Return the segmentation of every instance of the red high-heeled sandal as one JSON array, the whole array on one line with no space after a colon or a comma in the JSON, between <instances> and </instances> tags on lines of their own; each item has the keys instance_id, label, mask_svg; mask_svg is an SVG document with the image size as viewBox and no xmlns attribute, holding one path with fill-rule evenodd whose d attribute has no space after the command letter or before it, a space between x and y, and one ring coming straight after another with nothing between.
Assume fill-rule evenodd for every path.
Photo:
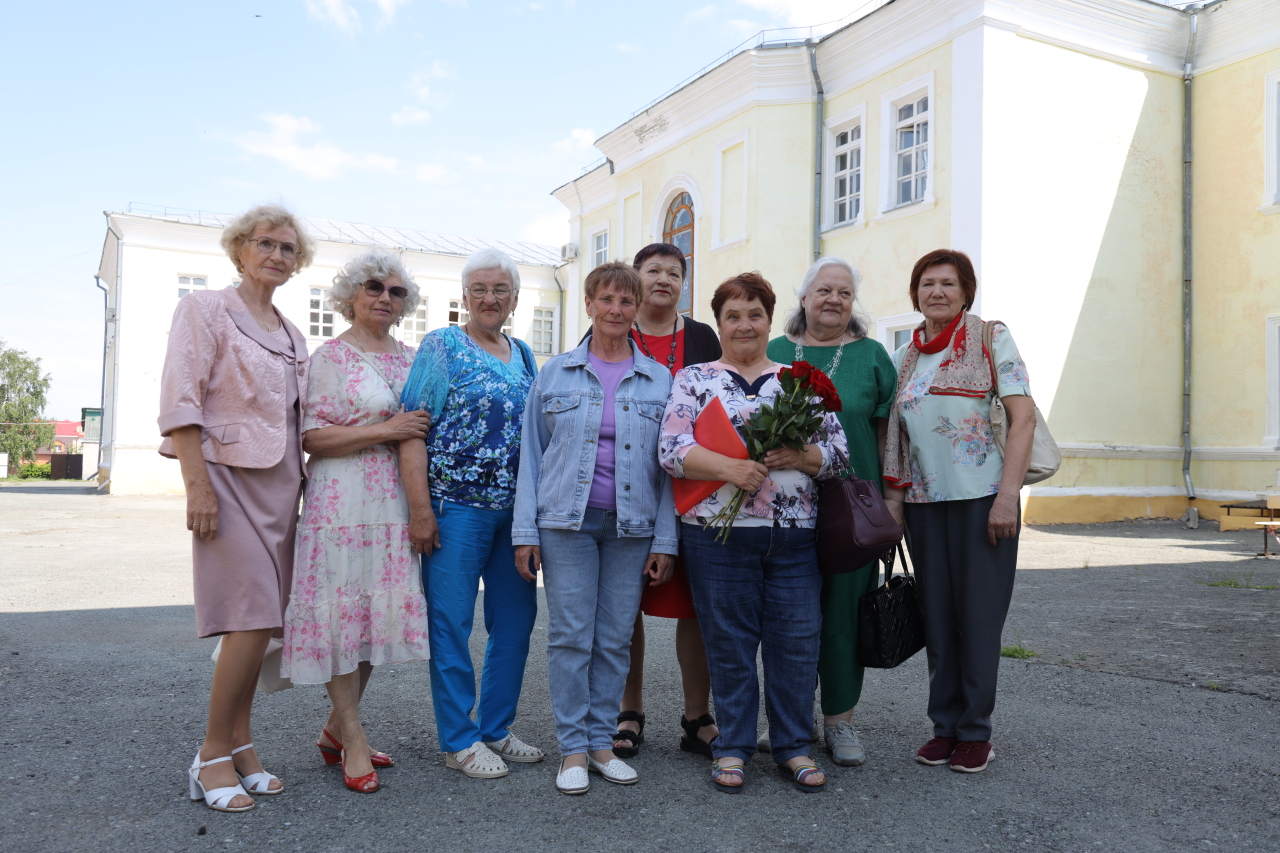
<instances>
[{"instance_id":1,"label":"red high-heeled sandal","mask_svg":"<svg viewBox=\"0 0 1280 853\"><path fill-rule=\"evenodd\" d=\"M370 773L359 777L350 777L345 771L345 748L340 752L340 757L345 785L351 790L360 793L369 793L376 792L380 786L376 769Z\"/></svg>"},{"instance_id":2,"label":"red high-heeled sandal","mask_svg":"<svg viewBox=\"0 0 1280 853\"><path fill-rule=\"evenodd\" d=\"M321 752L326 765L340 764L340 756L343 746L326 729L322 729L322 738L327 738L334 746L328 747L318 740L315 744ZM371 757L371 762L374 767L395 767L392 757L384 752L374 752Z\"/></svg>"}]
</instances>

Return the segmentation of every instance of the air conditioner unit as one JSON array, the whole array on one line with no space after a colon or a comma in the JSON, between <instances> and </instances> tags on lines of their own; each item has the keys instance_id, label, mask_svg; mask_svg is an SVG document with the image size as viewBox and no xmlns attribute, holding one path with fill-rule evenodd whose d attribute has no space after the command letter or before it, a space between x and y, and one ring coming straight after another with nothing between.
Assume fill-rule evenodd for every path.
<instances>
[{"instance_id":1,"label":"air conditioner unit","mask_svg":"<svg viewBox=\"0 0 1280 853\"><path fill-rule=\"evenodd\" d=\"M561 246L561 258L562 262L567 262L575 260L578 256L578 249L576 243L566 243Z\"/></svg>"}]
</instances>

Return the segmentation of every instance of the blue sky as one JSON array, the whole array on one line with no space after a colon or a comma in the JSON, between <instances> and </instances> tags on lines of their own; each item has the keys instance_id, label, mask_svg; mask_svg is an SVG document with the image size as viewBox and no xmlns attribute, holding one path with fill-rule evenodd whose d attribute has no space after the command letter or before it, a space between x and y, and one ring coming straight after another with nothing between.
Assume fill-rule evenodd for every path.
<instances>
[{"instance_id":1,"label":"blue sky","mask_svg":"<svg viewBox=\"0 0 1280 853\"><path fill-rule=\"evenodd\" d=\"M465 235L559 243L567 239L567 211L548 194L600 156L590 143L638 109L760 29L820 23L844 16L866 0L722 0L717 3L458 0L286 0L171 2L8 4L5 14L6 47L0 58L5 124L0 139L0 339L39 358L53 378L48 415L67 419L99 401L102 300L92 281L106 230L102 210L124 210L131 202L234 213L260 201L282 201L303 215Z\"/></svg>"}]
</instances>

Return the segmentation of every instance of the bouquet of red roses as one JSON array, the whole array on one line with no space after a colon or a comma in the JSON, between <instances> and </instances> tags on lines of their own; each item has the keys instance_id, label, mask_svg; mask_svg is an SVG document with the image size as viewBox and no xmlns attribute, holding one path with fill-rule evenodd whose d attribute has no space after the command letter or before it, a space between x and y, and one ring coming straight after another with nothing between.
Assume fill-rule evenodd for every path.
<instances>
[{"instance_id":1,"label":"bouquet of red roses","mask_svg":"<svg viewBox=\"0 0 1280 853\"><path fill-rule=\"evenodd\" d=\"M777 374L783 391L772 404L763 404L744 425L743 436L749 458L759 462L772 450L787 446L800 451L821 425L825 413L842 411L841 401L829 377L806 361L794 361L789 368L784 368ZM722 527L716 541L725 542L748 494L739 487L727 505L710 520L709 525Z\"/></svg>"}]
</instances>

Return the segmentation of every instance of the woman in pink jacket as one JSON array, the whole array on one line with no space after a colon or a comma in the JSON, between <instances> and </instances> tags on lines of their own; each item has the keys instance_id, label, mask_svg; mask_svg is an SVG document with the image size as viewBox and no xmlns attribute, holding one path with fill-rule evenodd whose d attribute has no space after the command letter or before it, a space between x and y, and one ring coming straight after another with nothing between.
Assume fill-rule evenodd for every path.
<instances>
[{"instance_id":1,"label":"woman in pink jacket","mask_svg":"<svg viewBox=\"0 0 1280 853\"><path fill-rule=\"evenodd\" d=\"M161 454L180 460L187 496L187 526L193 533L194 586L198 633L202 637L222 635L222 648L214 671L205 739L189 771L190 796L217 810L238 812L254 808L254 796L281 793L283 784L264 770L252 746L250 715L256 682L270 638L279 635L292 579L294 541L304 462L300 438L300 401L305 399L308 355L303 334L271 304L275 290L311 261L315 247L292 214L279 206L260 206L231 222L221 242L242 277L240 285L219 291L196 291L181 299L173 319L161 383Z\"/></svg>"}]
</instances>

